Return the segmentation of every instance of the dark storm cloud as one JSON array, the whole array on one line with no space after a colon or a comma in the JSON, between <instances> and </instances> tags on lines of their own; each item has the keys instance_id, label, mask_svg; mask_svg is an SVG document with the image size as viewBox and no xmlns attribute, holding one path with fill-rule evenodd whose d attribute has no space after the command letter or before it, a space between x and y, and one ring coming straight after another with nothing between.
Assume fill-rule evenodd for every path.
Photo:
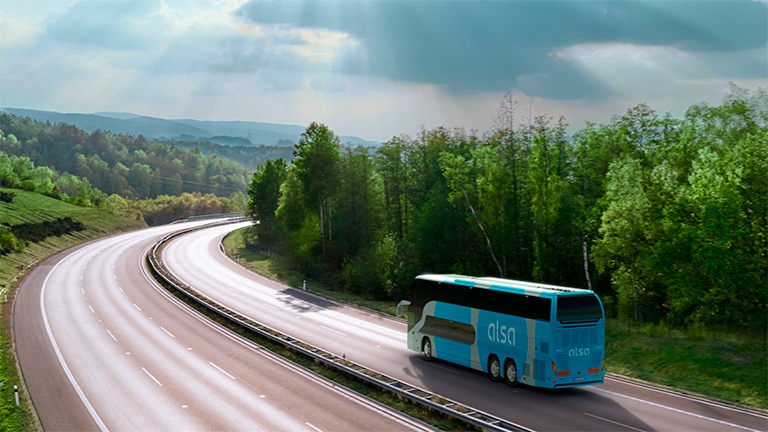
<instances>
[{"instance_id":1,"label":"dark storm cloud","mask_svg":"<svg viewBox=\"0 0 768 432\"><path fill-rule=\"evenodd\" d=\"M737 1L636 2L550 1L394 1L252 1L241 8L240 15L256 23L299 27L322 28L349 33L360 41L367 51L366 61L351 61L342 67L347 73L371 73L397 80L437 83L455 91L465 91L517 89L536 96L568 98L604 96L609 90L554 54L559 48L582 44L617 43L669 47L692 52L738 51L766 47L768 7L765 3ZM751 61L729 67L738 76L751 78L765 76L765 61Z\"/></svg>"}]
</instances>

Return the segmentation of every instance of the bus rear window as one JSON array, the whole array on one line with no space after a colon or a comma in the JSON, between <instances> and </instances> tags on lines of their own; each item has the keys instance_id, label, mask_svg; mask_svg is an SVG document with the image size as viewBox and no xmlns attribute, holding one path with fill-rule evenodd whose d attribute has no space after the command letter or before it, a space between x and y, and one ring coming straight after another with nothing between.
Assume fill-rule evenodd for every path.
<instances>
[{"instance_id":1,"label":"bus rear window","mask_svg":"<svg viewBox=\"0 0 768 432\"><path fill-rule=\"evenodd\" d=\"M565 296L558 296L557 301L557 320L562 322L585 321L595 321L602 318L603 314L598 300L596 296L591 295Z\"/></svg>"}]
</instances>

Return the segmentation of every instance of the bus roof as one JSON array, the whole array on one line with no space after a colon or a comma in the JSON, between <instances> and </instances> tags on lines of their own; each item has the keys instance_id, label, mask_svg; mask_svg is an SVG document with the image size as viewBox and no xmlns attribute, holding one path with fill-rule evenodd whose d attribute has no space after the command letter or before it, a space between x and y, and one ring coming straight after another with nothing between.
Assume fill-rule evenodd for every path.
<instances>
[{"instance_id":1,"label":"bus roof","mask_svg":"<svg viewBox=\"0 0 768 432\"><path fill-rule=\"evenodd\" d=\"M428 280L441 283L447 283L476 288L481 288L493 290L537 296L543 296L547 297L565 294L580 294L593 293L592 291L584 289L566 287L507 279L491 277L478 277L453 274L424 274L416 277L417 279Z\"/></svg>"}]
</instances>

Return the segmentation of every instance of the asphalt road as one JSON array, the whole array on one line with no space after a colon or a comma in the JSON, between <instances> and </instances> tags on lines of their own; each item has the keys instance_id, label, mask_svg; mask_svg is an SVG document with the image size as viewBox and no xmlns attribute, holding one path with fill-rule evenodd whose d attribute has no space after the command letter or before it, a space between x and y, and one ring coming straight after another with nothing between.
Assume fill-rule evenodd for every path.
<instances>
[{"instance_id":1,"label":"asphalt road","mask_svg":"<svg viewBox=\"0 0 768 432\"><path fill-rule=\"evenodd\" d=\"M23 282L14 303L13 330L18 358L28 391L45 430L141 430L145 431L246 430L292 430L301 431L348 430L411 430L421 428L418 424L300 368L224 330L191 311L150 280L145 270L143 255L151 244L170 231L182 228L184 224L148 229L101 239L56 255L33 270Z\"/></svg>"},{"instance_id":2,"label":"asphalt road","mask_svg":"<svg viewBox=\"0 0 768 432\"><path fill-rule=\"evenodd\" d=\"M400 322L333 303L263 278L242 268L224 255L220 248L220 240L228 232L247 224L241 224L208 229L183 236L174 241L165 249L163 258L167 266L181 279L199 291L243 315L311 344L397 378L535 430L576 431L768 431L768 418L763 415L720 404L646 386L609 378L605 384L593 387L558 390L535 389L523 386L512 388L491 382L484 374L444 362L426 363L419 354L406 349L405 325Z\"/></svg>"}]
</instances>

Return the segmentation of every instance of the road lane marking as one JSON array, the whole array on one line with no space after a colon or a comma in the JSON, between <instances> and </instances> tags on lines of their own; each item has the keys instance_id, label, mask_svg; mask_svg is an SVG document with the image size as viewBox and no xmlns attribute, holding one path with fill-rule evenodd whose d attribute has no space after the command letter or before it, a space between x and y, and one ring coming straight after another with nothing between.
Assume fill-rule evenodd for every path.
<instances>
[{"instance_id":1,"label":"road lane marking","mask_svg":"<svg viewBox=\"0 0 768 432\"><path fill-rule=\"evenodd\" d=\"M686 411L660 404L652 402L626 395L614 392L597 387L593 387L594 390L614 395L660 408L687 415L709 421L732 427L752 432L760 432L760 431L743 426L720 420L694 413Z\"/></svg>"},{"instance_id":2,"label":"road lane marking","mask_svg":"<svg viewBox=\"0 0 768 432\"><path fill-rule=\"evenodd\" d=\"M646 432L645 430L636 428L631 426L614 421L598 416L588 413L584 413L585 415L613 424L629 429L634 430L640 432Z\"/></svg>"},{"instance_id":3,"label":"road lane marking","mask_svg":"<svg viewBox=\"0 0 768 432\"><path fill-rule=\"evenodd\" d=\"M325 325L321 325L319 326L325 329L343 336L347 336L348 335L344 333L334 329L324 326Z\"/></svg>"},{"instance_id":4,"label":"road lane marking","mask_svg":"<svg viewBox=\"0 0 768 432\"><path fill-rule=\"evenodd\" d=\"M234 380L236 380L236 378L221 368L215 364L211 362L209 362L209 364L221 372L226 375L230 378Z\"/></svg>"},{"instance_id":5,"label":"road lane marking","mask_svg":"<svg viewBox=\"0 0 768 432\"><path fill-rule=\"evenodd\" d=\"M163 386L148 370L143 367L142 366L142 370L153 380L160 386L162 387Z\"/></svg>"},{"instance_id":6,"label":"road lane marking","mask_svg":"<svg viewBox=\"0 0 768 432\"><path fill-rule=\"evenodd\" d=\"M312 429L319 432L323 432L323 430L319 428L318 428L310 423L308 422L306 422L304 423Z\"/></svg>"},{"instance_id":7,"label":"road lane marking","mask_svg":"<svg viewBox=\"0 0 768 432\"><path fill-rule=\"evenodd\" d=\"M88 306L92 313L95 314L95 311L90 304Z\"/></svg>"},{"instance_id":8,"label":"road lane marking","mask_svg":"<svg viewBox=\"0 0 768 432\"><path fill-rule=\"evenodd\" d=\"M160 327L164 332L170 336L170 337L175 338L175 336L163 327L161 325Z\"/></svg>"},{"instance_id":9,"label":"road lane marking","mask_svg":"<svg viewBox=\"0 0 768 432\"><path fill-rule=\"evenodd\" d=\"M81 400L90 414L92 418L101 431L108 431L107 427L94 408L86 396L64 358L63 354L60 349L55 339L47 314L45 307L45 294L48 282L51 276L62 263L78 252L74 252L68 255L56 264L49 272L43 282L40 295L40 303L41 313L46 331L57 357L69 380Z\"/></svg>"},{"instance_id":10,"label":"road lane marking","mask_svg":"<svg viewBox=\"0 0 768 432\"><path fill-rule=\"evenodd\" d=\"M114 336L110 330L107 330L107 332L112 338L116 343L117 341L117 340L115 336Z\"/></svg>"},{"instance_id":11,"label":"road lane marking","mask_svg":"<svg viewBox=\"0 0 768 432\"><path fill-rule=\"evenodd\" d=\"M142 311L141 308L134 303L133 302L133 306L138 310L141 312Z\"/></svg>"}]
</instances>

